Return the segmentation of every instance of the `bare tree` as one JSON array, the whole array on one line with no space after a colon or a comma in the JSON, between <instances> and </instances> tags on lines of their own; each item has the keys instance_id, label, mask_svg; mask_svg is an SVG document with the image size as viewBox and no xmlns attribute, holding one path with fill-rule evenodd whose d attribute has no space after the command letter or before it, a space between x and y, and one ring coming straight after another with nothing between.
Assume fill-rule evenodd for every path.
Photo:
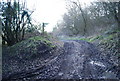
<instances>
[{"instance_id":1,"label":"bare tree","mask_svg":"<svg viewBox=\"0 0 120 81\"><path fill-rule=\"evenodd\" d=\"M2 20L2 38L5 43L6 41L8 45L12 45L24 39L24 36L26 27L30 26L31 22L29 21L31 21L30 17L33 12L32 12L29 14L27 9L25 7L25 2L24 5L20 4L19 0L18 1L18 2L15 0L13 3L8 1L9 2L5 2L1 3L3 2L0 3L2 6L1 12L2 14L1 18Z\"/></svg>"},{"instance_id":2,"label":"bare tree","mask_svg":"<svg viewBox=\"0 0 120 81\"><path fill-rule=\"evenodd\" d=\"M85 18L85 14L83 10L79 1L79 0L76 1L78 2L74 2L73 0L73 3L78 7L81 12L82 18L83 16L84 26L84 31L83 35L85 35L87 24L86 20L88 19Z\"/></svg>"}]
</instances>

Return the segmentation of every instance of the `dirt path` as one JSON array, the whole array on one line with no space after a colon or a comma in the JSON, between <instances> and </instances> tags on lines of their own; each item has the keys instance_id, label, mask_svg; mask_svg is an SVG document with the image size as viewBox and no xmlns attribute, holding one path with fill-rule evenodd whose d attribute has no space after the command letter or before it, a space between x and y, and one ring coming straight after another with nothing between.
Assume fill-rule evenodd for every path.
<instances>
[{"instance_id":1,"label":"dirt path","mask_svg":"<svg viewBox=\"0 0 120 81\"><path fill-rule=\"evenodd\" d=\"M67 41L69 42L65 42L64 47L66 51L64 58L64 62L61 65L61 72L59 73L64 74L61 77L61 78L66 79L66 78L71 79L76 78L74 79L78 78L76 79L85 78L99 78L102 76L100 75L106 68L106 67L103 62L102 62L100 58L98 58L98 57L100 53L92 44L82 41L77 42L75 41ZM94 64L92 63L93 61L94 63ZM95 63L96 61L96 65Z\"/></svg>"},{"instance_id":2,"label":"dirt path","mask_svg":"<svg viewBox=\"0 0 120 81\"><path fill-rule=\"evenodd\" d=\"M108 62L101 58L100 53L94 45L90 43L83 41L64 41L64 53L59 55L59 56L54 57L50 62L41 68L36 69L31 71L20 73L14 75L9 78L9 81L13 81L30 80L49 79L79 79L83 78L88 79L92 78L95 79L101 78L103 77L102 73L105 72L110 65Z\"/></svg>"}]
</instances>

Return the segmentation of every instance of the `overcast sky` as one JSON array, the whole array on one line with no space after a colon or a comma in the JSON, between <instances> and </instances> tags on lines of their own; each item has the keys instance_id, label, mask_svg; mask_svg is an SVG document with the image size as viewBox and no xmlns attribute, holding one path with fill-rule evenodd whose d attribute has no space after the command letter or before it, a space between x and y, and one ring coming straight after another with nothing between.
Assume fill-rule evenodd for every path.
<instances>
[{"instance_id":1,"label":"overcast sky","mask_svg":"<svg viewBox=\"0 0 120 81\"><path fill-rule=\"evenodd\" d=\"M34 10L34 14L33 12L32 17L36 22L43 23L41 22L49 23L49 25L47 25L45 29L49 32L50 30L51 32L54 26L57 22L58 21L62 19L62 16L66 11L67 13L65 0L19 0L22 1L26 1L27 2L27 6L30 10ZM90 1L94 1L92 0L80 0L80 3L82 1L84 3L89 3ZM1 1L5 1L7 0L3 0ZM76 0L72 0L74 1Z\"/></svg>"},{"instance_id":2,"label":"overcast sky","mask_svg":"<svg viewBox=\"0 0 120 81\"><path fill-rule=\"evenodd\" d=\"M61 16L66 12L66 8L64 7L66 7L65 2L65 0L26 0L27 2L27 7L31 9L31 10L35 10L33 14L32 13L32 17L33 17L35 21L42 23L43 22L49 23L48 27L47 25L46 27L46 31L52 31L52 29L56 23L56 22L62 18Z\"/></svg>"}]
</instances>

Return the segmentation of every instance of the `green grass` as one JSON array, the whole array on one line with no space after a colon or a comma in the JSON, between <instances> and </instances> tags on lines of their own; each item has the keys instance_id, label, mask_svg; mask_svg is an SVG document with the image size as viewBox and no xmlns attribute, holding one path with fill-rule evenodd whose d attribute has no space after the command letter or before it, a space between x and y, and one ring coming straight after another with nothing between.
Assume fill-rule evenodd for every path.
<instances>
[{"instance_id":1,"label":"green grass","mask_svg":"<svg viewBox=\"0 0 120 81\"><path fill-rule=\"evenodd\" d=\"M90 37L82 38L67 38L67 40L83 40L88 42L92 42L96 40L97 39L102 39L103 37L99 35Z\"/></svg>"},{"instance_id":2,"label":"green grass","mask_svg":"<svg viewBox=\"0 0 120 81\"><path fill-rule=\"evenodd\" d=\"M37 48L38 46L42 46L43 44L49 48L56 48L56 45L53 44L49 39L50 38L47 38L39 36L34 36L36 37L32 37L28 39L22 41L12 46L7 48L6 51L7 49L10 53L9 54L13 55L13 56L20 53L21 51L25 53L27 53L31 52L33 54L37 54L38 49Z\"/></svg>"},{"instance_id":3,"label":"green grass","mask_svg":"<svg viewBox=\"0 0 120 81\"><path fill-rule=\"evenodd\" d=\"M111 41L115 42L113 40L115 36L116 38L117 34L115 32L114 34L106 35L98 35L84 38L73 38L75 37L69 38L65 38L68 40L83 40L89 42L93 42L97 40L103 42L113 42Z\"/></svg>"},{"instance_id":4,"label":"green grass","mask_svg":"<svg viewBox=\"0 0 120 81\"><path fill-rule=\"evenodd\" d=\"M49 46L54 47L52 44L52 42L48 39L50 38L47 38L39 36L34 36L36 37L32 37L28 39L22 41L10 47L14 47L12 48L17 47L18 47L22 45L26 47L35 46L37 45L34 43L38 42L42 42Z\"/></svg>"}]
</instances>

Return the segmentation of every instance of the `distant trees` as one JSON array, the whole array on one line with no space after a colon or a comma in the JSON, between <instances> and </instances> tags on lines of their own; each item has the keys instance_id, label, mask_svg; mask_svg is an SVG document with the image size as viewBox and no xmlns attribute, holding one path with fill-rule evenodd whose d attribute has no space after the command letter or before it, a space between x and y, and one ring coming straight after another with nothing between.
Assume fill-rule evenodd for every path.
<instances>
[{"instance_id":1,"label":"distant trees","mask_svg":"<svg viewBox=\"0 0 120 81\"><path fill-rule=\"evenodd\" d=\"M114 17L114 18L118 24L119 31L120 29L120 1L118 2L103 2L104 9L105 13L105 15L109 15Z\"/></svg>"},{"instance_id":2,"label":"distant trees","mask_svg":"<svg viewBox=\"0 0 120 81\"><path fill-rule=\"evenodd\" d=\"M66 31L65 34L68 35L83 35L81 36L86 35L91 35L95 33L99 33L100 32L108 29L112 25L114 25L114 28L117 28L118 27L120 31L120 2L106 2L108 1L104 2L93 2L91 3L87 6L84 5L86 4L81 3L80 0L66 0L68 1L67 6L68 12L64 14L63 18L63 22L59 23L58 27L59 25L60 27L56 28L58 29L60 28L61 31ZM115 25L118 23L118 26Z\"/></svg>"},{"instance_id":3,"label":"distant trees","mask_svg":"<svg viewBox=\"0 0 120 81\"><path fill-rule=\"evenodd\" d=\"M79 1L79 0L76 1L78 2L71 2L74 3L76 5L81 12L82 17L84 22L84 26L83 35L85 35L87 24L87 20L85 16L85 14L83 10Z\"/></svg>"},{"instance_id":4,"label":"distant trees","mask_svg":"<svg viewBox=\"0 0 120 81\"><path fill-rule=\"evenodd\" d=\"M65 13L63 17L63 21L64 22L58 23L62 25L59 25L59 26L63 25L62 26L61 30L66 32L64 33L67 35L73 36L71 35L79 35L77 34L85 35L87 30L86 31L87 25L87 18L85 9L82 8L84 7L82 7L80 2L78 1L80 0L74 1L68 0L68 3L70 4L67 4L68 8L67 6L68 12L69 13Z\"/></svg>"},{"instance_id":5,"label":"distant trees","mask_svg":"<svg viewBox=\"0 0 120 81\"><path fill-rule=\"evenodd\" d=\"M3 43L7 42L7 44L11 46L12 45L24 39L24 36L26 28L31 26L31 21L30 17L32 13L31 11L30 14L27 8L26 10L25 3L20 4L19 0L17 2L16 0L13 2L0 2L1 10L1 16L0 16L2 23L2 39Z\"/></svg>"}]
</instances>

